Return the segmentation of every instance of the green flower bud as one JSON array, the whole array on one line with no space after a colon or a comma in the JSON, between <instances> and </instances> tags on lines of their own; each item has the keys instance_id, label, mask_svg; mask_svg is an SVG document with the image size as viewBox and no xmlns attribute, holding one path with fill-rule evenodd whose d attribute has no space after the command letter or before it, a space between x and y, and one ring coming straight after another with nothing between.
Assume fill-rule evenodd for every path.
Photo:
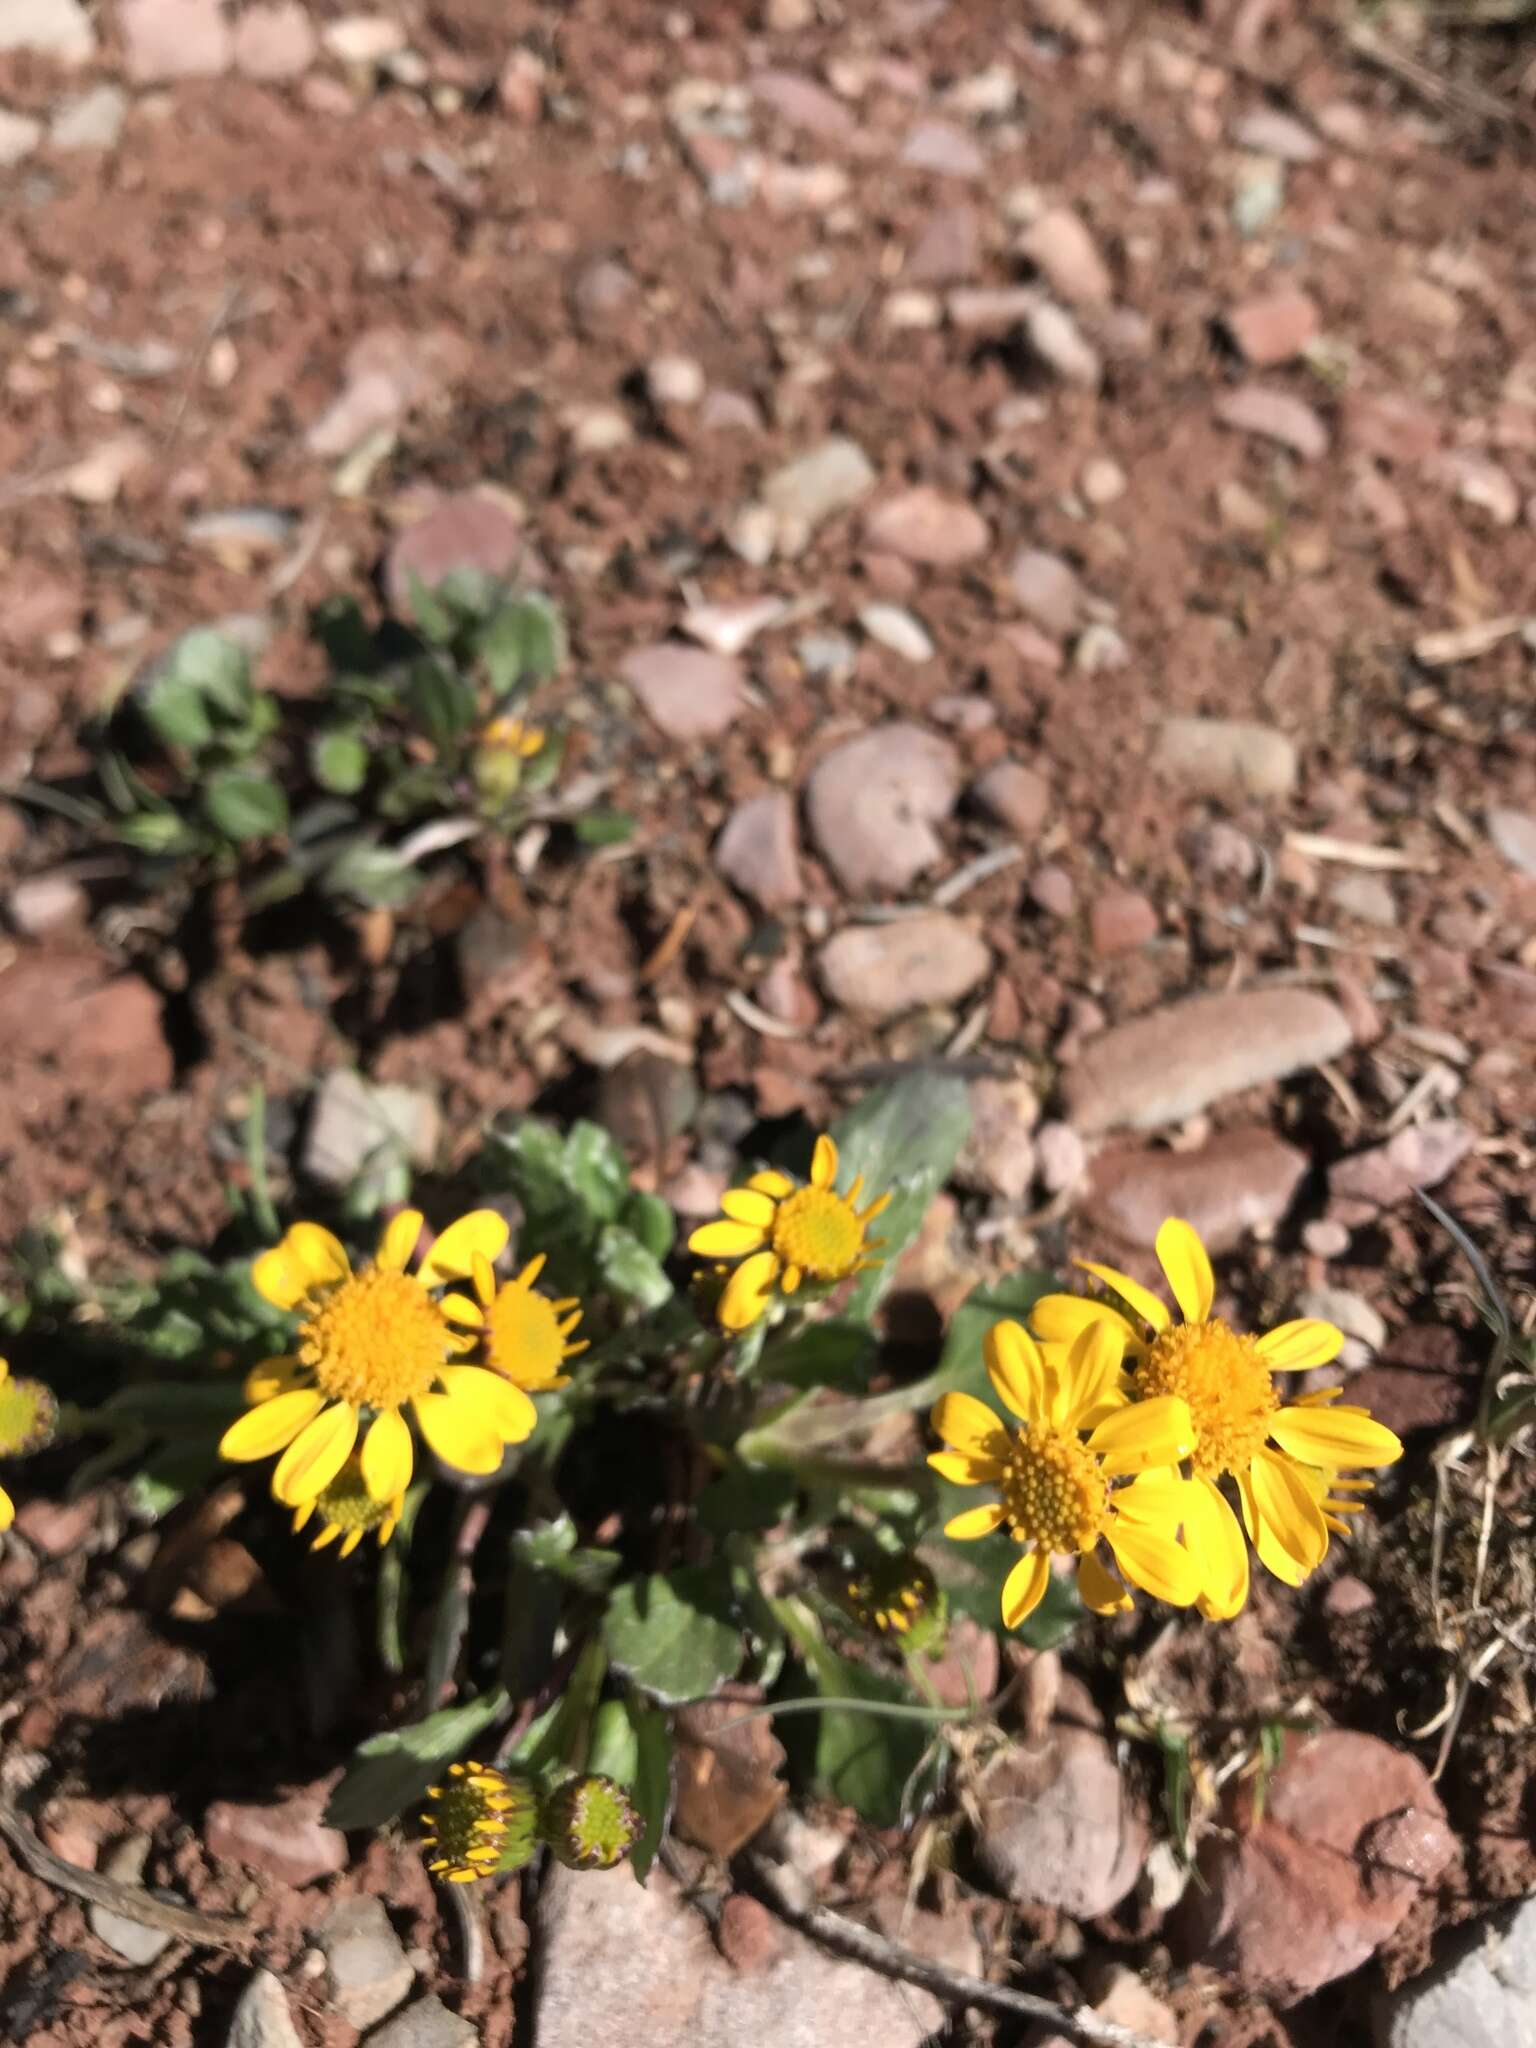
<instances>
[{"instance_id":1,"label":"green flower bud","mask_svg":"<svg viewBox=\"0 0 1536 2048\"><path fill-rule=\"evenodd\" d=\"M840 1606L861 1629L899 1644L904 1650L919 1651L929 1648L942 1636L947 1622L947 1602L930 1569L913 1555L887 1555L855 1566L831 1588Z\"/></svg>"},{"instance_id":2,"label":"green flower bud","mask_svg":"<svg viewBox=\"0 0 1536 2048\"><path fill-rule=\"evenodd\" d=\"M641 1836L644 1827L625 1790L613 1780L595 1773L569 1778L546 1797L540 1817L539 1834L559 1862L572 1869L612 1869L626 1859Z\"/></svg>"}]
</instances>

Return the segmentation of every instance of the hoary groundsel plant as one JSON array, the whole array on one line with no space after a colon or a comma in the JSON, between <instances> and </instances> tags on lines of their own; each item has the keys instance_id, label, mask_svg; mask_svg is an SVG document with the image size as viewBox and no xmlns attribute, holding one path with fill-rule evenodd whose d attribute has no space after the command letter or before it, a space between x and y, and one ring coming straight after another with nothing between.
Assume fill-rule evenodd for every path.
<instances>
[{"instance_id":1,"label":"hoary groundsel plant","mask_svg":"<svg viewBox=\"0 0 1536 2048\"><path fill-rule=\"evenodd\" d=\"M1073 1277L1020 1271L978 1290L957 1311L931 1371L902 1381L881 1349L875 1310L967 1135L966 1090L954 1078L919 1074L863 1098L837 1128L747 1162L712 1220L681 1242L667 1204L633 1185L623 1156L601 1127L527 1119L489 1132L455 1202L396 1208L369 1224L273 1215L258 1171L230 1229L244 1247L220 1264L181 1255L151 1284L77 1298L41 1244L27 1250L32 1284L6 1316L17 1370L0 1369L0 1452L15 1460L59 1440L79 1446L78 1487L116 1476L147 1518L237 1472L268 1535L375 1607L377 1654L410 1711L360 1744L330 1798L338 1826L409 1830L444 1883L488 1881L546 1851L576 1869L651 1868L669 1826L673 1710L729 1692L745 1714L779 1714L807 1785L888 1827L939 1797L971 1707L940 1706L930 1675L958 1616L1042 1646L1142 1601L1217 1625L1243 1608L1255 1567L1295 1587L1316 1570L1401 1448L1389 1430L1331 1388L1291 1394L1295 1376L1334 1357L1341 1333L1314 1320L1248 1333L1215 1314L1216 1279L1195 1231L1170 1218L1156 1244L1173 1302L1099 1263Z\"/></svg>"}]
</instances>

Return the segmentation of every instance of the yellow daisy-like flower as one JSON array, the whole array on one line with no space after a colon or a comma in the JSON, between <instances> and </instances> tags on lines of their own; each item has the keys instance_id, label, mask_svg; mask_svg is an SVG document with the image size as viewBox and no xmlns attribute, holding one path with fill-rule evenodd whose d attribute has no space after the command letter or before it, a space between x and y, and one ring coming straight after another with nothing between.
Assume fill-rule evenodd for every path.
<instances>
[{"instance_id":1,"label":"yellow daisy-like flower","mask_svg":"<svg viewBox=\"0 0 1536 2048\"><path fill-rule=\"evenodd\" d=\"M542 749L547 735L545 729L528 723L516 715L504 714L489 720L480 734L480 745L496 750L514 754L520 758L530 758Z\"/></svg>"},{"instance_id":2,"label":"yellow daisy-like flower","mask_svg":"<svg viewBox=\"0 0 1536 2048\"><path fill-rule=\"evenodd\" d=\"M1330 1535L1359 1504L1339 1496L1363 1484L1337 1476L1352 1469L1390 1465L1403 1454L1399 1438L1363 1408L1338 1402L1336 1388L1283 1403L1273 1376L1326 1364L1342 1349L1343 1333L1325 1321L1299 1318L1258 1336L1240 1333L1211 1314L1215 1290L1212 1265L1197 1232L1182 1219L1170 1218L1157 1232L1156 1253L1184 1320L1176 1322L1162 1299L1112 1267L1079 1261L1119 1302L1064 1295L1043 1296L1031 1314L1036 1334L1051 1342L1070 1341L1086 1328L1107 1322L1131 1363L1133 1401L1178 1397L1186 1403L1194 1425L1188 1477L1169 1472L1161 1482L1167 1514L1177 1513L1202 1571L1201 1610L1211 1619L1229 1619L1245 1605L1249 1586L1249 1541L1267 1570L1296 1586L1323 1560ZM1241 1521L1220 1484L1224 1478L1234 1483Z\"/></svg>"},{"instance_id":3,"label":"yellow daisy-like flower","mask_svg":"<svg viewBox=\"0 0 1536 2048\"><path fill-rule=\"evenodd\" d=\"M694 1230L688 1248L705 1259L739 1261L727 1281L716 1314L726 1330L745 1331L764 1313L776 1295L792 1296L806 1283L824 1290L880 1261L870 1256L882 1241L868 1236L867 1225L885 1209L892 1197L885 1193L861 1208L862 1176L856 1178L845 1195L837 1192L838 1154L834 1141L825 1134L816 1139L809 1184L800 1184L774 1169L753 1174L744 1186L727 1191L721 1202L723 1218Z\"/></svg>"},{"instance_id":4,"label":"yellow daisy-like flower","mask_svg":"<svg viewBox=\"0 0 1536 2048\"><path fill-rule=\"evenodd\" d=\"M415 1460L408 1410L426 1443L446 1463L472 1475L496 1471L505 1445L528 1437L537 1415L529 1396L495 1372L459 1361L474 1341L460 1326L478 1324L481 1309L469 1297L436 1291L471 1274L475 1258L495 1259L509 1240L508 1225L495 1211L479 1210L460 1218L441 1234L414 1272L408 1271L425 1221L419 1211L403 1211L384 1228L374 1261L355 1272L339 1239L315 1223L298 1223L252 1266L252 1282L266 1300L302 1316L293 1353L258 1364L245 1382L250 1409L224 1433L219 1451L232 1461L252 1461L281 1452L271 1483L275 1499L302 1508L335 1482L356 1448L367 1495L376 1502L394 1502L409 1486Z\"/></svg>"},{"instance_id":5,"label":"yellow daisy-like flower","mask_svg":"<svg viewBox=\"0 0 1536 2048\"><path fill-rule=\"evenodd\" d=\"M547 1261L543 1253L531 1260L514 1279L499 1286L488 1258L476 1256L471 1273L479 1307L471 1327L479 1332L481 1353L488 1367L526 1391L547 1392L567 1385L570 1377L558 1370L564 1362L588 1348L586 1340L571 1342L569 1337L580 1321L582 1312L577 1298L551 1299L533 1291Z\"/></svg>"},{"instance_id":6,"label":"yellow daisy-like flower","mask_svg":"<svg viewBox=\"0 0 1536 2048\"><path fill-rule=\"evenodd\" d=\"M22 1456L43 1448L54 1438L58 1420L58 1406L50 1390L36 1379L12 1377L8 1362L0 1357L0 1457ZM0 1532L13 1524L16 1510L11 1496L0 1486Z\"/></svg>"},{"instance_id":7,"label":"yellow daisy-like flower","mask_svg":"<svg viewBox=\"0 0 1536 2048\"><path fill-rule=\"evenodd\" d=\"M363 1477L360 1458L354 1452L333 1481L316 1496L296 1509L292 1526L294 1534L299 1533L318 1513L323 1525L310 1546L316 1552L339 1540L339 1557L349 1557L368 1533L375 1533L381 1547L389 1541L397 1526L403 1504L403 1494L376 1501L369 1493Z\"/></svg>"},{"instance_id":8,"label":"yellow daisy-like flower","mask_svg":"<svg viewBox=\"0 0 1536 2048\"><path fill-rule=\"evenodd\" d=\"M1192 1605L1201 1591L1201 1571L1154 1492L1142 1493L1144 1473L1154 1479L1189 1453L1195 1435L1189 1408L1176 1394L1128 1403L1120 1386L1120 1347L1114 1334L1101 1324L1086 1326L1069 1348L1046 1352L1015 1322L999 1322L983 1343L987 1373L996 1395L1024 1427L1011 1431L985 1403L958 1391L942 1397L932 1412L932 1426L950 1448L930 1455L927 1463L949 1481L993 1487L1000 1498L951 1518L944 1534L965 1541L1004 1529L1025 1551L1004 1582L1001 1607L1005 1626L1018 1627L1045 1596L1053 1555L1078 1557L1080 1597L1097 1613L1127 1607L1130 1597L1098 1555L1102 1541L1125 1579L1172 1606Z\"/></svg>"},{"instance_id":9,"label":"yellow daisy-like flower","mask_svg":"<svg viewBox=\"0 0 1536 2048\"><path fill-rule=\"evenodd\" d=\"M428 1787L427 1797L431 1804L420 1814L422 1847L438 1851L428 1862L429 1871L457 1885L481 1880L509 1861L524 1860L533 1850L537 1810L536 1794L526 1781L510 1778L498 1769L472 1760L449 1765L446 1784Z\"/></svg>"}]
</instances>

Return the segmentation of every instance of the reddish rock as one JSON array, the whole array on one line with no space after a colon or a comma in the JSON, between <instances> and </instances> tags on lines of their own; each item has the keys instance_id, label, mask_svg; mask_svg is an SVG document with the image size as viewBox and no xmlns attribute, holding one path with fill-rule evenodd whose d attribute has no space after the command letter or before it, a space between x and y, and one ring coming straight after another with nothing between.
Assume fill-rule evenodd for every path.
<instances>
[{"instance_id":1,"label":"reddish rock","mask_svg":"<svg viewBox=\"0 0 1536 2048\"><path fill-rule=\"evenodd\" d=\"M941 857L942 846L934 827L950 815L958 792L958 756L952 743L911 724L891 722L842 743L818 761L807 783L807 816L818 847L848 892L901 891Z\"/></svg>"},{"instance_id":2,"label":"reddish rock","mask_svg":"<svg viewBox=\"0 0 1536 2048\"><path fill-rule=\"evenodd\" d=\"M735 808L716 842L715 861L719 870L731 884L769 911L798 902L803 894L795 808L792 798L782 790L770 790L746 800Z\"/></svg>"},{"instance_id":3,"label":"reddish rock","mask_svg":"<svg viewBox=\"0 0 1536 2048\"><path fill-rule=\"evenodd\" d=\"M435 402L467 365L470 351L461 333L443 326L421 334L382 326L360 336L347 353L342 391L306 434L305 443L311 453L327 459L346 455L374 432L397 425L405 414Z\"/></svg>"},{"instance_id":4,"label":"reddish rock","mask_svg":"<svg viewBox=\"0 0 1536 2048\"><path fill-rule=\"evenodd\" d=\"M786 956L774 962L764 975L757 992L758 1004L770 1015L808 1031L820 1021L821 1007L814 993L805 980L796 962Z\"/></svg>"},{"instance_id":5,"label":"reddish rock","mask_svg":"<svg viewBox=\"0 0 1536 2048\"><path fill-rule=\"evenodd\" d=\"M984 553L990 544L990 532L985 520L966 502L926 486L915 487L872 507L864 517L865 539L875 548L889 552L908 562L935 567L954 567Z\"/></svg>"},{"instance_id":6,"label":"reddish rock","mask_svg":"<svg viewBox=\"0 0 1536 2048\"><path fill-rule=\"evenodd\" d=\"M404 620L414 619L412 588L418 581L429 593L453 572L474 571L510 583L526 551L527 537L522 523L505 504L487 494L469 492L448 496L397 536L390 548L384 572L385 591L394 613Z\"/></svg>"},{"instance_id":7,"label":"reddish rock","mask_svg":"<svg viewBox=\"0 0 1536 2048\"><path fill-rule=\"evenodd\" d=\"M1198 1862L1204 1886L1187 1889L1171 1929L1181 1956L1223 1970L1246 1989L1287 2004L1358 1968L1395 1932L1405 1915L1451 1859L1456 1847L1439 1798L1418 1760L1369 1735L1333 1729L1296 1744L1270 1779L1263 1818L1256 1818L1252 1784L1229 1783L1222 1828L1205 1836Z\"/></svg>"},{"instance_id":8,"label":"reddish rock","mask_svg":"<svg viewBox=\"0 0 1536 2048\"><path fill-rule=\"evenodd\" d=\"M782 1803L787 1789L780 1775L786 1756L766 1717L743 1720L740 1701L716 1700L681 1709L676 1720L675 1805L674 1824L683 1839L715 1856L728 1859L756 1835Z\"/></svg>"},{"instance_id":9,"label":"reddish rock","mask_svg":"<svg viewBox=\"0 0 1536 2048\"><path fill-rule=\"evenodd\" d=\"M324 1789L311 1788L270 1804L217 1801L208 1808L203 1829L206 1849L218 1861L238 1864L292 1886L303 1886L347 1867L347 1842L341 1830L324 1825L321 1819L326 1797Z\"/></svg>"},{"instance_id":10,"label":"reddish rock","mask_svg":"<svg viewBox=\"0 0 1536 2048\"><path fill-rule=\"evenodd\" d=\"M1113 297L1113 279L1092 235L1077 214L1068 207L1058 207L1041 214L1022 235L1017 245L1018 253L1036 268L1057 295L1073 305L1095 308L1107 308Z\"/></svg>"},{"instance_id":11,"label":"reddish rock","mask_svg":"<svg viewBox=\"0 0 1536 2048\"><path fill-rule=\"evenodd\" d=\"M683 741L719 738L734 722L745 702L740 668L735 659L678 642L667 642L634 651L621 662L619 673L656 725L670 738Z\"/></svg>"},{"instance_id":12,"label":"reddish rock","mask_svg":"<svg viewBox=\"0 0 1536 2048\"><path fill-rule=\"evenodd\" d=\"M754 98L771 109L788 124L826 141L843 142L854 132L853 114L845 103L815 81L799 73L773 70L760 73L752 79L750 88Z\"/></svg>"},{"instance_id":13,"label":"reddish rock","mask_svg":"<svg viewBox=\"0 0 1536 2048\"><path fill-rule=\"evenodd\" d=\"M961 1708L991 1699L997 1690L1001 1669L1001 1652L996 1631L981 1627L967 1615L959 1614L951 1620L941 1655L936 1658L923 1657L920 1667L928 1689L943 1707Z\"/></svg>"},{"instance_id":14,"label":"reddish rock","mask_svg":"<svg viewBox=\"0 0 1536 2048\"><path fill-rule=\"evenodd\" d=\"M1157 935L1159 923L1155 909L1148 899L1138 891L1116 887L1104 891L1094 901L1090 915L1091 938L1095 952L1103 957L1140 948Z\"/></svg>"},{"instance_id":15,"label":"reddish rock","mask_svg":"<svg viewBox=\"0 0 1536 2048\"><path fill-rule=\"evenodd\" d=\"M963 203L936 210L927 218L902 274L904 281L913 285L949 284L973 275L981 259L980 217L974 206Z\"/></svg>"},{"instance_id":16,"label":"reddish rock","mask_svg":"<svg viewBox=\"0 0 1536 2048\"><path fill-rule=\"evenodd\" d=\"M235 68L246 76L265 82L286 82L302 75L314 61L319 47L310 19L300 0L273 0L247 8L234 25L233 56Z\"/></svg>"},{"instance_id":17,"label":"reddish rock","mask_svg":"<svg viewBox=\"0 0 1536 2048\"><path fill-rule=\"evenodd\" d=\"M1042 1749L1006 1751L975 1790L980 1819L976 1845L979 1862L1006 1897L1019 1906L1054 1906L1078 1918L1091 1918L1111 1910L1131 1890L1140 1873L1148 1845L1147 1829L1104 1738L1091 1731L1056 1725Z\"/></svg>"},{"instance_id":18,"label":"reddish rock","mask_svg":"<svg viewBox=\"0 0 1536 2048\"><path fill-rule=\"evenodd\" d=\"M1080 581L1070 565L1057 556L1033 548L1022 550L1015 558L1009 571L1009 580L1018 603L1039 628L1060 638L1072 632L1081 621L1083 593Z\"/></svg>"},{"instance_id":19,"label":"reddish rock","mask_svg":"<svg viewBox=\"0 0 1536 2048\"><path fill-rule=\"evenodd\" d=\"M1467 1420L1476 1406L1481 1366L1465 1357L1459 1333L1445 1325L1412 1326L1391 1336L1385 1357L1349 1378L1349 1399L1360 1402L1401 1437L1422 1429L1443 1431Z\"/></svg>"},{"instance_id":20,"label":"reddish rock","mask_svg":"<svg viewBox=\"0 0 1536 2048\"><path fill-rule=\"evenodd\" d=\"M1044 778L1034 770L1020 763L1003 760L989 769L971 786L970 796L981 811L1022 839L1035 839L1045 822L1050 804L1049 790Z\"/></svg>"},{"instance_id":21,"label":"reddish rock","mask_svg":"<svg viewBox=\"0 0 1536 2048\"><path fill-rule=\"evenodd\" d=\"M733 1968L744 1973L764 1971L778 1961L785 1949L786 1933L783 1923L756 1898L748 1894L733 1892L723 1901L714 1933L719 1952Z\"/></svg>"},{"instance_id":22,"label":"reddish rock","mask_svg":"<svg viewBox=\"0 0 1536 2048\"><path fill-rule=\"evenodd\" d=\"M1070 918L1076 911L1076 891L1070 875L1058 865L1049 864L1040 868L1031 878L1028 891L1031 901L1047 915L1062 919Z\"/></svg>"},{"instance_id":23,"label":"reddish rock","mask_svg":"<svg viewBox=\"0 0 1536 2048\"><path fill-rule=\"evenodd\" d=\"M821 950L817 964L827 993L841 1006L881 1020L927 1005L956 1002L983 981L991 966L990 950L970 925L946 913L932 911L884 924L851 927L835 935Z\"/></svg>"},{"instance_id":24,"label":"reddish rock","mask_svg":"<svg viewBox=\"0 0 1536 2048\"><path fill-rule=\"evenodd\" d=\"M1405 1128L1384 1144L1350 1156L1336 1163L1329 1171L1329 1213L1350 1228L1369 1221L1381 1211L1403 1201L1417 1188L1433 1188L1448 1176L1472 1148L1474 1133L1456 1118L1442 1118Z\"/></svg>"},{"instance_id":25,"label":"reddish rock","mask_svg":"<svg viewBox=\"0 0 1536 2048\"><path fill-rule=\"evenodd\" d=\"M1315 302L1302 290L1289 288L1250 297L1227 311L1226 326L1247 361L1256 367L1268 367L1292 360L1302 354L1319 333L1319 315Z\"/></svg>"},{"instance_id":26,"label":"reddish rock","mask_svg":"<svg viewBox=\"0 0 1536 2048\"><path fill-rule=\"evenodd\" d=\"M904 144L900 156L901 163L908 168L936 175L967 179L981 178L986 174L987 160L974 139L962 129L940 120L926 120L913 127Z\"/></svg>"},{"instance_id":27,"label":"reddish rock","mask_svg":"<svg viewBox=\"0 0 1536 2048\"><path fill-rule=\"evenodd\" d=\"M1342 426L1346 445L1356 451L1393 464L1417 464L1439 451L1444 439L1441 419L1416 401L1402 394L1355 392L1346 396L1342 410Z\"/></svg>"},{"instance_id":28,"label":"reddish rock","mask_svg":"<svg viewBox=\"0 0 1536 2048\"><path fill-rule=\"evenodd\" d=\"M1240 432L1277 443L1304 460L1319 459L1329 451L1329 434L1316 410L1291 392L1263 384L1246 384L1218 399L1214 414L1219 423Z\"/></svg>"},{"instance_id":29,"label":"reddish rock","mask_svg":"<svg viewBox=\"0 0 1536 2048\"><path fill-rule=\"evenodd\" d=\"M1308 1168L1308 1156L1264 1128L1251 1128L1222 1133L1197 1150L1182 1152L1114 1146L1099 1155L1091 1166L1086 1197L1087 1212L1094 1221L1126 1243L1151 1249L1161 1223L1170 1215L1186 1217L1213 1251L1229 1250L1251 1230L1274 1225L1284 1217Z\"/></svg>"},{"instance_id":30,"label":"reddish rock","mask_svg":"<svg viewBox=\"0 0 1536 2048\"><path fill-rule=\"evenodd\" d=\"M135 976L109 977L105 962L90 953L25 953L0 975L0 1057L14 1061L54 1062L81 1096L122 1102L170 1087L174 1074L172 1057L164 1036L161 1002L149 985Z\"/></svg>"}]
</instances>

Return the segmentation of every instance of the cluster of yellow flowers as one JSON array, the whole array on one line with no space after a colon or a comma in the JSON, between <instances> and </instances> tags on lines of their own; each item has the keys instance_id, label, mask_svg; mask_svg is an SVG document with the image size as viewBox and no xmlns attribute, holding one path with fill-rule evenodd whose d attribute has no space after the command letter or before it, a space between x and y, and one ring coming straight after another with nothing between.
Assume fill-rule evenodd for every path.
<instances>
[{"instance_id":1,"label":"cluster of yellow flowers","mask_svg":"<svg viewBox=\"0 0 1536 2048\"><path fill-rule=\"evenodd\" d=\"M1018 1626L1047 1590L1052 1556L1077 1556L1079 1594L1095 1613L1130 1607L1129 1583L1176 1607L1196 1606L1208 1620L1233 1618L1249 1597L1249 1545L1270 1573L1296 1587L1315 1570L1373 1482L1349 1474L1394 1463L1403 1447L1391 1430L1329 1388L1283 1402L1274 1375L1321 1366L1337 1356L1344 1338L1335 1326L1312 1318L1288 1322L1258 1337L1237 1332L1212 1312L1215 1288L1209 1256L1190 1224L1169 1218L1157 1233L1156 1252L1183 1319L1176 1322L1162 1299L1114 1268L1081 1262L1108 1291L1105 1296L1046 1295L1031 1312L1034 1333L1004 1321L988 1332L984 1355L993 1390L1022 1427L1010 1430L985 1403L958 1392L939 1400L931 1421L947 1447L928 1462L950 1480L994 1488L997 1499L952 1518L945 1532L956 1539L978 1538L1004 1527L1025 1552L1004 1583L1004 1624Z\"/></svg>"},{"instance_id":2,"label":"cluster of yellow flowers","mask_svg":"<svg viewBox=\"0 0 1536 2048\"><path fill-rule=\"evenodd\" d=\"M499 1469L506 1446L526 1440L537 1422L532 1395L567 1384L560 1367L585 1345L571 1340L581 1312L574 1299L552 1300L534 1290L545 1260L534 1258L510 1281L498 1280L493 1267L510 1240L508 1225L494 1210L473 1211L454 1222L416 1259L425 1218L409 1209L386 1224L372 1262L354 1271L341 1241L317 1223L299 1222L253 1264L252 1282L266 1300L300 1318L292 1351L259 1363L246 1378L247 1411L225 1432L219 1449L231 1461L255 1461L280 1453L271 1481L274 1499L295 1510L296 1529L318 1514L323 1523L314 1548L338 1541L345 1556L372 1530L383 1544L393 1532L416 1463L412 1425L440 1460L466 1474L486 1475Z\"/></svg>"}]
</instances>

